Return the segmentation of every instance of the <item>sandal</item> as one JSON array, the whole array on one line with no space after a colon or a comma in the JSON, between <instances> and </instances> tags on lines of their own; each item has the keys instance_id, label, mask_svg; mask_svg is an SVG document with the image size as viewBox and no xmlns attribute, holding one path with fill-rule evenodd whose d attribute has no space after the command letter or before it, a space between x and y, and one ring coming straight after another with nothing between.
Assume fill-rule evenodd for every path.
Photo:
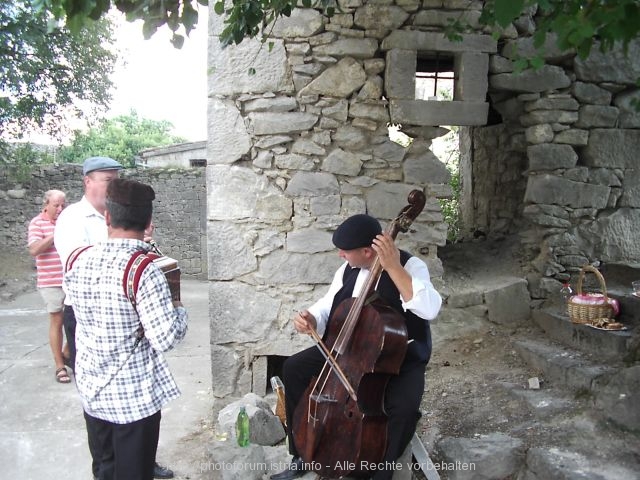
<instances>
[{"instance_id":1,"label":"sandal","mask_svg":"<svg viewBox=\"0 0 640 480\"><path fill-rule=\"evenodd\" d=\"M57 382L66 384L71 382L71 380L66 368L67 367L62 367L58 369L57 369L55 373L55 377Z\"/></svg>"}]
</instances>

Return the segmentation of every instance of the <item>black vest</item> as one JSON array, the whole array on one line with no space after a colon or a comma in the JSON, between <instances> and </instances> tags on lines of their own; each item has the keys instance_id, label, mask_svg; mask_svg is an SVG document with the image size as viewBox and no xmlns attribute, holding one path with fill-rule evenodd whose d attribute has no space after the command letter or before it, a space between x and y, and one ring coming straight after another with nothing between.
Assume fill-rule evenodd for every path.
<instances>
[{"instance_id":1,"label":"black vest","mask_svg":"<svg viewBox=\"0 0 640 480\"><path fill-rule=\"evenodd\" d=\"M410 342L401 370L405 369L416 363L428 363L431 355L432 343L429 321L421 318L409 311L403 310L399 292L395 285L387 273L383 272L378 283L376 291L385 303L404 317ZM342 301L353 296L353 292L360 269L351 267L347 264L343 276L343 287L335 294L329 318L331 319L336 308ZM399 256L403 267L412 255L405 251L401 250ZM329 331L329 324L325 330Z\"/></svg>"}]
</instances>

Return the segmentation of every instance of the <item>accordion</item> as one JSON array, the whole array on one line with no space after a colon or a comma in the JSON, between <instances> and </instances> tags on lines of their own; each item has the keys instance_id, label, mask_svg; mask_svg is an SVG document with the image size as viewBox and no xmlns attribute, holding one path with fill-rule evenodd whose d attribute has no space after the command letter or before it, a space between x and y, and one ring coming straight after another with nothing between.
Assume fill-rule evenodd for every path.
<instances>
[{"instance_id":1,"label":"accordion","mask_svg":"<svg viewBox=\"0 0 640 480\"><path fill-rule=\"evenodd\" d=\"M157 265L164 274L167 280L171 294L172 300L176 301L180 301L180 269L178 266L177 260L166 256L161 256L153 260L153 263Z\"/></svg>"}]
</instances>

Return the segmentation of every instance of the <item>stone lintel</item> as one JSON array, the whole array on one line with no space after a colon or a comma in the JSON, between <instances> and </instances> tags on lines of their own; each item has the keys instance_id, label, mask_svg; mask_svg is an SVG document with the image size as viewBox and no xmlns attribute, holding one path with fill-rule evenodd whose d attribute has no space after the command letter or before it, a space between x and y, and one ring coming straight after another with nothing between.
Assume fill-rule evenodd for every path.
<instances>
[{"instance_id":1,"label":"stone lintel","mask_svg":"<svg viewBox=\"0 0 640 480\"><path fill-rule=\"evenodd\" d=\"M486 124L488 113L489 104L482 102L440 101L418 100L407 100L391 99L389 104L390 110L391 122L406 125L433 126L446 125L473 126Z\"/></svg>"},{"instance_id":2,"label":"stone lintel","mask_svg":"<svg viewBox=\"0 0 640 480\"><path fill-rule=\"evenodd\" d=\"M409 50L447 52L474 52L497 53L497 42L490 35L472 34L462 34L462 41L450 41L443 33L415 31L395 30L390 33L381 43L381 50L386 51L395 48Z\"/></svg>"}]
</instances>

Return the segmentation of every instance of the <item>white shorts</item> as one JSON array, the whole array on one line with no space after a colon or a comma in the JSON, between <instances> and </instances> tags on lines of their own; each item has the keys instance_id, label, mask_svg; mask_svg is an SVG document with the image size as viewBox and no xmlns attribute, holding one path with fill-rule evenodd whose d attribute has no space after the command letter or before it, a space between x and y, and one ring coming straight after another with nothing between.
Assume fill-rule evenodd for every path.
<instances>
[{"instance_id":1,"label":"white shorts","mask_svg":"<svg viewBox=\"0 0 640 480\"><path fill-rule=\"evenodd\" d=\"M38 289L45 303L46 309L48 313L60 313L63 309L63 303L65 298L65 294L62 289L62 287L42 287Z\"/></svg>"}]
</instances>

